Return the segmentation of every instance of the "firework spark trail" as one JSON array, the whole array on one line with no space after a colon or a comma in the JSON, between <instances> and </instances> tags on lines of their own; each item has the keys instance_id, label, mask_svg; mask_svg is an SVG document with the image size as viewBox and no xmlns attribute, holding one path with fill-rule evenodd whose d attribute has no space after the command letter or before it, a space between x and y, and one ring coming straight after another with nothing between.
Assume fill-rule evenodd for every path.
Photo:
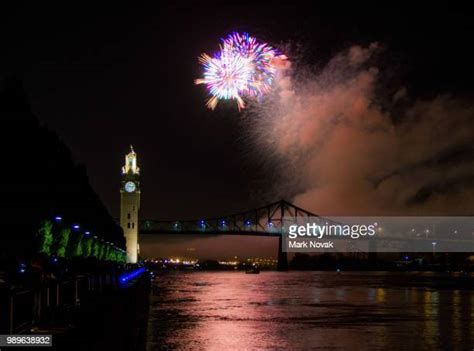
<instances>
[{"instance_id":1,"label":"firework spark trail","mask_svg":"<svg viewBox=\"0 0 474 351\"><path fill-rule=\"evenodd\" d=\"M281 66L281 62L286 60L286 56L279 54L279 52L266 43L260 43L253 37L246 33L241 34L234 32L221 41L220 51L212 57L206 54L202 54L199 59L199 63L204 67L204 77L199 79L195 80L195 84L205 84L211 96L208 100L206 104L210 109L214 109L219 100L228 100L232 99L236 100L239 110L245 108L245 103L242 97L249 98L260 98L269 93L271 89L275 76L276 72Z\"/></svg>"}]
</instances>

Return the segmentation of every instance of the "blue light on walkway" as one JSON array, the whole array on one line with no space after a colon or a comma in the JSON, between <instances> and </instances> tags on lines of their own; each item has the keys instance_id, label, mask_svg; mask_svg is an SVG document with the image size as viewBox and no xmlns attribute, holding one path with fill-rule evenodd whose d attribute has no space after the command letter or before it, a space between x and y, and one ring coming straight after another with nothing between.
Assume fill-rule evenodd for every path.
<instances>
[{"instance_id":1,"label":"blue light on walkway","mask_svg":"<svg viewBox=\"0 0 474 351\"><path fill-rule=\"evenodd\" d=\"M120 281L123 285L124 284L130 281L139 276L144 272L145 272L145 268L144 267L140 267L142 268L139 268L130 272L128 272L120 276Z\"/></svg>"}]
</instances>

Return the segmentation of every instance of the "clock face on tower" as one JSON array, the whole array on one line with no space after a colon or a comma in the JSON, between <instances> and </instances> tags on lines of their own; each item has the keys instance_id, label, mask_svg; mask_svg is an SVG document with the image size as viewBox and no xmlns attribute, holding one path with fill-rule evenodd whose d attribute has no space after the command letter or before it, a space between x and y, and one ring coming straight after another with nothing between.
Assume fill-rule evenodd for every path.
<instances>
[{"instance_id":1,"label":"clock face on tower","mask_svg":"<svg viewBox=\"0 0 474 351\"><path fill-rule=\"evenodd\" d=\"M134 182L133 182L130 181L125 184L125 191L130 193L135 191L136 190L136 186Z\"/></svg>"}]
</instances>

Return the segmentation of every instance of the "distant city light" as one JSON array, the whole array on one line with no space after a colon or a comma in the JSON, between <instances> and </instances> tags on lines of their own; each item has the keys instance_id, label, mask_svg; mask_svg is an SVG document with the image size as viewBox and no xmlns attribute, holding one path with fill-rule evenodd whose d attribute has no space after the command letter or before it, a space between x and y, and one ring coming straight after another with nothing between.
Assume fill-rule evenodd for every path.
<instances>
[{"instance_id":1,"label":"distant city light","mask_svg":"<svg viewBox=\"0 0 474 351\"><path fill-rule=\"evenodd\" d=\"M76 230L80 228L81 227L77 224L75 224L72 226L74 230L75 228Z\"/></svg>"},{"instance_id":2,"label":"distant city light","mask_svg":"<svg viewBox=\"0 0 474 351\"><path fill-rule=\"evenodd\" d=\"M61 216L57 216L53 219L55 219L55 221L59 222L63 219L62 218Z\"/></svg>"},{"instance_id":3,"label":"distant city light","mask_svg":"<svg viewBox=\"0 0 474 351\"><path fill-rule=\"evenodd\" d=\"M25 273L26 264L24 263L20 263L20 265L19 272L21 273Z\"/></svg>"},{"instance_id":4,"label":"distant city light","mask_svg":"<svg viewBox=\"0 0 474 351\"><path fill-rule=\"evenodd\" d=\"M236 266L241 263L238 261L219 261L217 262L221 265L232 266Z\"/></svg>"},{"instance_id":5,"label":"distant city light","mask_svg":"<svg viewBox=\"0 0 474 351\"><path fill-rule=\"evenodd\" d=\"M88 231L87 231L83 234L88 235L92 234Z\"/></svg>"}]
</instances>

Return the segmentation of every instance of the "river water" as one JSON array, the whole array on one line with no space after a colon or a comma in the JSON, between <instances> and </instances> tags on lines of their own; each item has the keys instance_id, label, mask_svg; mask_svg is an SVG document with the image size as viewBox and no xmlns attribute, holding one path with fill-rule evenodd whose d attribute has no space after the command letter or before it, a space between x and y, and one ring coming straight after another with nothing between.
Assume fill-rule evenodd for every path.
<instances>
[{"instance_id":1,"label":"river water","mask_svg":"<svg viewBox=\"0 0 474 351\"><path fill-rule=\"evenodd\" d=\"M339 274L331 272L263 272L259 275L245 274L241 272L189 272L159 276L153 283L148 326L147 350L307 350L474 350L474 291L447 289L437 290L421 287L404 286L403 282L407 277L413 278L413 273L352 272Z\"/></svg>"}]
</instances>

